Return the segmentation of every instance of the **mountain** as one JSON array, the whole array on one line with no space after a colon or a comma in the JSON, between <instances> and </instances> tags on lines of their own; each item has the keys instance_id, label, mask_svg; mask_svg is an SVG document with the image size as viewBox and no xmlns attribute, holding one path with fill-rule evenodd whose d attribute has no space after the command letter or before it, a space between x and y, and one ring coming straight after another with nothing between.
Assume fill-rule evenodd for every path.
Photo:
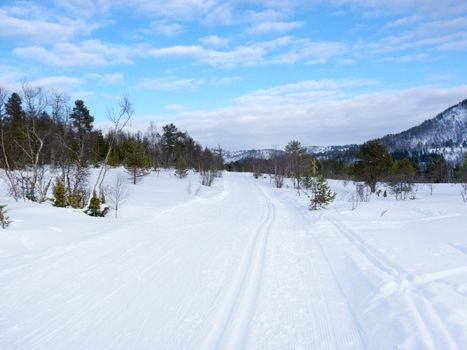
<instances>
[{"instance_id":1,"label":"mountain","mask_svg":"<svg viewBox=\"0 0 467 350\"><path fill-rule=\"evenodd\" d=\"M224 151L223 157L225 163L233 163L237 161L241 161L247 159L263 159L265 160L273 158L274 155L279 156L283 155L285 152L281 150L269 149L262 149L260 150L251 150L229 151Z\"/></svg>"},{"instance_id":2,"label":"mountain","mask_svg":"<svg viewBox=\"0 0 467 350\"><path fill-rule=\"evenodd\" d=\"M433 118L425 121L419 125L397 134L389 134L380 139L391 151L404 149L413 150L426 150L447 147L467 147L467 98L461 102L447 109Z\"/></svg>"},{"instance_id":3,"label":"mountain","mask_svg":"<svg viewBox=\"0 0 467 350\"><path fill-rule=\"evenodd\" d=\"M320 159L327 159L331 158L342 159L352 158L358 148L358 145L347 145L343 146L309 146L305 147L308 154L313 155ZM271 159L275 156L278 157L285 154L285 151L273 149L263 149L259 150L251 150L229 151L225 151L223 156L225 163L231 163L248 159L261 159L266 160Z\"/></svg>"},{"instance_id":4,"label":"mountain","mask_svg":"<svg viewBox=\"0 0 467 350\"><path fill-rule=\"evenodd\" d=\"M386 145L391 152L403 151L411 154L415 152L422 153L435 153L442 154L448 160L455 163L460 162L465 151L467 153L467 98L459 103L447 109L433 118L426 120L422 123L407 130L396 134L389 134L379 139L380 142ZM307 153L321 159L335 159L350 160L354 158L359 146L354 144L353 145L335 146L307 146ZM226 152L224 158L226 163L245 160L246 159L271 159L274 155L282 155L285 151L269 149L264 149L260 150L249 150Z\"/></svg>"}]
</instances>

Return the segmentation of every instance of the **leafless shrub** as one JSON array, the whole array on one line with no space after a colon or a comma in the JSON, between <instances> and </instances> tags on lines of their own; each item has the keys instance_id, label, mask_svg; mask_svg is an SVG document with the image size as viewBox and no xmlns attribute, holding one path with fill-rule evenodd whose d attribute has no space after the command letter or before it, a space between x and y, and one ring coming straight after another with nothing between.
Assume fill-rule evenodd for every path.
<instances>
[{"instance_id":1,"label":"leafless shrub","mask_svg":"<svg viewBox=\"0 0 467 350\"><path fill-rule=\"evenodd\" d=\"M462 198L464 202L467 202L467 183L462 183L461 185L461 189L460 191Z\"/></svg>"},{"instance_id":2,"label":"leafless shrub","mask_svg":"<svg viewBox=\"0 0 467 350\"><path fill-rule=\"evenodd\" d=\"M284 175L280 174L277 174L273 176L273 178L274 184L276 188L282 188L284 184Z\"/></svg>"},{"instance_id":3,"label":"leafless shrub","mask_svg":"<svg viewBox=\"0 0 467 350\"><path fill-rule=\"evenodd\" d=\"M355 183L355 190L356 196L360 202L368 202L370 193L370 189L366 184L360 183Z\"/></svg>"},{"instance_id":4,"label":"leafless shrub","mask_svg":"<svg viewBox=\"0 0 467 350\"><path fill-rule=\"evenodd\" d=\"M125 176L119 174L115 179L113 187L110 190L108 196L111 204L111 208L114 209L115 213L115 218L119 217L118 216L118 211L123 200L126 198L127 194L127 185Z\"/></svg>"},{"instance_id":5,"label":"leafless shrub","mask_svg":"<svg viewBox=\"0 0 467 350\"><path fill-rule=\"evenodd\" d=\"M200 172L201 180L201 184L204 186L211 186L213 183L217 175L217 171L215 170L201 170Z\"/></svg>"},{"instance_id":6,"label":"leafless shrub","mask_svg":"<svg viewBox=\"0 0 467 350\"><path fill-rule=\"evenodd\" d=\"M430 196L432 195L435 187L435 184L433 183L429 183L425 186L427 186L430 192Z\"/></svg>"}]
</instances>

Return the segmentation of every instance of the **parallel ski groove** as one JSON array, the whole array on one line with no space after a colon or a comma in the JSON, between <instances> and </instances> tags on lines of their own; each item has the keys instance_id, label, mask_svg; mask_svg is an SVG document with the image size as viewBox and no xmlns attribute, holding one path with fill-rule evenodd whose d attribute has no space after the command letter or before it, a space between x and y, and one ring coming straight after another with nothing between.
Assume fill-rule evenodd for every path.
<instances>
[{"instance_id":1,"label":"parallel ski groove","mask_svg":"<svg viewBox=\"0 0 467 350\"><path fill-rule=\"evenodd\" d=\"M202 347L204 349L239 349L244 347L248 336L250 323L253 315L260 284L268 238L275 215L275 209L273 204L260 188L257 189L265 196L266 206L266 215L252 236L247 248L246 253L242 259L237 274L224 303L224 307L220 309L214 322L214 327Z\"/></svg>"}]
</instances>

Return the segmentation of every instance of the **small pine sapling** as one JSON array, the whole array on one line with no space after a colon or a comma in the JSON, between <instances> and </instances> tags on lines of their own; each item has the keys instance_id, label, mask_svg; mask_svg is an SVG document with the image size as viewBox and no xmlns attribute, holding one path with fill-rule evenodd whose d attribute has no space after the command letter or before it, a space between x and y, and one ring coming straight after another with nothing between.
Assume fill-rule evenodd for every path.
<instances>
[{"instance_id":1,"label":"small pine sapling","mask_svg":"<svg viewBox=\"0 0 467 350\"><path fill-rule=\"evenodd\" d=\"M54 198L53 201L53 205L57 207L66 207L67 205L66 193L65 186L61 178L57 176L55 183L53 187L53 194Z\"/></svg>"},{"instance_id":2,"label":"small pine sapling","mask_svg":"<svg viewBox=\"0 0 467 350\"><path fill-rule=\"evenodd\" d=\"M0 224L2 227L4 229L9 226L9 225L11 222L9 216L6 215L7 212L6 207L8 205L0 205Z\"/></svg>"},{"instance_id":3,"label":"small pine sapling","mask_svg":"<svg viewBox=\"0 0 467 350\"><path fill-rule=\"evenodd\" d=\"M87 215L95 217L104 217L107 213L109 209L109 207L101 201L101 197L97 196L96 192L94 190L93 192L90 201L86 209L84 210Z\"/></svg>"},{"instance_id":4,"label":"small pine sapling","mask_svg":"<svg viewBox=\"0 0 467 350\"><path fill-rule=\"evenodd\" d=\"M327 182L323 176L319 175L317 178L313 178L313 182L311 186L311 194L310 198L311 202L310 206L310 210L317 210L325 207L333 201L336 197L336 193L332 192Z\"/></svg>"}]
</instances>

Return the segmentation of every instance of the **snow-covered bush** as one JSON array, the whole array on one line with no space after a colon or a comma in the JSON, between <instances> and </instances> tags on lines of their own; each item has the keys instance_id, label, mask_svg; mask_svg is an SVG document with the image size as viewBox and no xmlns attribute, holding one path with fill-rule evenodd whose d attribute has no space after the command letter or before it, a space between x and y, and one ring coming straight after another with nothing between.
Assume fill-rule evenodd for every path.
<instances>
[{"instance_id":1,"label":"snow-covered bush","mask_svg":"<svg viewBox=\"0 0 467 350\"><path fill-rule=\"evenodd\" d=\"M94 190L88 205L84 210L85 213L90 216L99 217L103 217L107 214L109 210L109 206L105 203L105 197L104 197L99 198Z\"/></svg>"},{"instance_id":2,"label":"snow-covered bush","mask_svg":"<svg viewBox=\"0 0 467 350\"><path fill-rule=\"evenodd\" d=\"M9 226L9 225L11 222L9 218L6 214L7 213L6 206L7 205L0 205L0 224L2 227L4 229Z\"/></svg>"}]
</instances>

